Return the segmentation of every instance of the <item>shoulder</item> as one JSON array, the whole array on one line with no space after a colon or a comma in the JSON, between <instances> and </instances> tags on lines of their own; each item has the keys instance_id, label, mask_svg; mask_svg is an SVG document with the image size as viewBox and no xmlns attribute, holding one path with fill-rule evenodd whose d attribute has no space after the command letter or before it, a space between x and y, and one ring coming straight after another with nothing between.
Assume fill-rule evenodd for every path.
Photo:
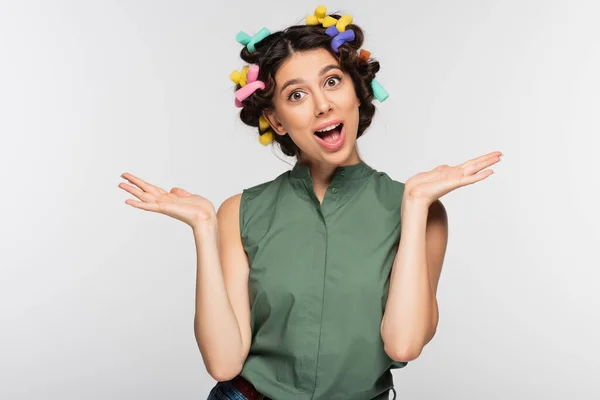
<instances>
[{"instance_id":1,"label":"shoulder","mask_svg":"<svg viewBox=\"0 0 600 400\"><path fill-rule=\"evenodd\" d=\"M238 226L240 205L241 203L242 193L237 193L225 199L219 207L217 211L217 218L220 230L224 227L234 228L232 227Z\"/></svg>"},{"instance_id":2,"label":"shoulder","mask_svg":"<svg viewBox=\"0 0 600 400\"><path fill-rule=\"evenodd\" d=\"M271 203L270 199L276 199L277 187L279 187L285 174L282 174L277 177L268 181L259 183L244 189L240 192L232 195L225 199L217 210L217 217L219 221L229 225L239 224L243 227L245 226L248 218L252 215L256 213L261 209L270 207Z\"/></svg>"},{"instance_id":3,"label":"shoulder","mask_svg":"<svg viewBox=\"0 0 600 400\"><path fill-rule=\"evenodd\" d=\"M269 189L282 180L284 173L271 180L262 182L259 183L244 189L239 193L232 195L224 200L219 209L226 213L226 212L234 210L239 209L240 205L246 200L258 197L261 193L268 192Z\"/></svg>"},{"instance_id":4,"label":"shoulder","mask_svg":"<svg viewBox=\"0 0 600 400\"><path fill-rule=\"evenodd\" d=\"M242 190L241 192L234 194L224 200L221 204L217 211L217 216L220 220L222 218L233 221L239 219L240 213L244 212L247 205L247 201L257 198L263 197L267 197L269 192L272 192L272 188L278 179L277 178L273 180L260 183ZM261 201L253 203L261 203Z\"/></svg>"},{"instance_id":5,"label":"shoulder","mask_svg":"<svg viewBox=\"0 0 600 400\"><path fill-rule=\"evenodd\" d=\"M401 181L394 179L388 174L386 172L376 171L375 174L375 179L377 183L377 187L380 192L391 195L393 197L401 200L404 193L405 183ZM442 202L438 199L431 204L429 208L429 220L443 220L447 219L446 210Z\"/></svg>"},{"instance_id":6,"label":"shoulder","mask_svg":"<svg viewBox=\"0 0 600 400\"><path fill-rule=\"evenodd\" d=\"M270 199L276 199L280 188L286 178L287 178L288 172L284 172L273 179L263 182L254 185L242 190L240 197L241 206L244 207L248 200L257 199L262 199L251 203L261 203L263 202L268 203Z\"/></svg>"},{"instance_id":7,"label":"shoulder","mask_svg":"<svg viewBox=\"0 0 600 400\"><path fill-rule=\"evenodd\" d=\"M386 172L382 171L375 170L373 174L373 178L381 187L388 188L398 190L404 190L404 182L399 180L395 179Z\"/></svg>"},{"instance_id":8,"label":"shoulder","mask_svg":"<svg viewBox=\"0 0 600 400\"><path fill-rule=\"evenodd\" d=\"M392 178L388 173L381 171L375 171L373 174L373 178L375 190L377 194L380 199L389 199L388 201L392 203L393 206L399 205L403 197L405 184L401 181Z\"/></svg>"},{"instance_id":9,"label":"shoulder","mask_svg":"<svg viewBox=\"0 0 600 400\"><path fill-rule=\"evenodd\" d=\"M241 195L244 199L251 199L260 196L264 193L267 193L272 186L276 179L264 182L263 182L247 188L242 191Z\"/></svg>"}]
</instances>

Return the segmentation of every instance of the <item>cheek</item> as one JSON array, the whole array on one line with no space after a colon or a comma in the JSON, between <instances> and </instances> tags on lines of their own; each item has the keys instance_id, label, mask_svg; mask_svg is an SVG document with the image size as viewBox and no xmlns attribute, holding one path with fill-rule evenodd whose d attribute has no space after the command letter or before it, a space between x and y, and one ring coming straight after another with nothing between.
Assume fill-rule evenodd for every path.
<instances>
[{"instance_id":1,"label":"cheek","mask_svg":"<svg viewBox=\"0 0 600 400\"><path fill-rule=\"evenodd\" d=\"M342 108L343 108L345 113L352 117L355 115L358 116L359 112L359 101L354 92L350 92L344 96L344 102Z\"/></svg>"},{"instance_id":2,"label":"cheek","mask_svg":"<svg viewBox=\"0 0 600 400\"><path fill-rule=\"evenodd\" d=\"M339 91L343 106L346 109L351 109L358 108L359 104L359 101L356 95L353 85L346 85L343 90Z\"/></svg>"},{"instance_id":3,"label":"cheek","mask_svg":"<svg viewBox=\"0 0 600 400\"><path fill-rule=\"evenodd\" d=\"M311 103L307 99L300 104L289 107L286 111L286 119L289 129L289 130L302 131L308 129L311 127L313 108Z\"/></svg>"}]
</instances>

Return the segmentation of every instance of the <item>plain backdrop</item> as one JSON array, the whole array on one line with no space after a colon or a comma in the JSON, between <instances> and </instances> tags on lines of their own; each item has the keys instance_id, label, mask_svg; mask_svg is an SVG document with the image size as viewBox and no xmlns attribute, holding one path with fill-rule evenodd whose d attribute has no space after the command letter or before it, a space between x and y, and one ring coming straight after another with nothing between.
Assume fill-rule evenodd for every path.
<instances>
[{"instance_id":1,"label":"plain backdrop","mask_svg":"<svg viewBox=\"0 0 600 400\"><path fill-rule=\"evenodd\" d=\"M168 190L176 185L209 198L217 208L225 198L289 170L294 162L273 148L260 146L256 132L238 119L229 73L243 66L235 36L241 30L253 34L263 27L275 31L303 21L320 3L289 1L252 1L16 1L0 1L0 172L2 180L0 236L0 399L204 399L215 382L205 370L193 333L196 263L195 249L191 227L164 215L140 210L123 203L132 196L117 187L126 171ZM505 154L490 178L441 197L449 213L450 237L438 294L440 317L437 333L418 359L393 372L399 399L600 399L600 336L598 176L600 89L599 3L595 1L344 1L325 2L329 12L350 13L366 33L365 48L382 63L377 78L391 97L380 105L372 126L358 142L361 155L368 164L402 182L440 164L456 164L497 149Z\"/></svg>"}]
</instances>

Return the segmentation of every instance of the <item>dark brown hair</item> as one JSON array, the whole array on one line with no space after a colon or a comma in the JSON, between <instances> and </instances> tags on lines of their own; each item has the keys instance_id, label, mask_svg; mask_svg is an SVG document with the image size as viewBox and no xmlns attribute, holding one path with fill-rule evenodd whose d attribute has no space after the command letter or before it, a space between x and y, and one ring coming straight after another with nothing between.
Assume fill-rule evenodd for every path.
<instances>
[{"instance_id":1,"label":"dark brown hair","mask_svg":"<svg viewBox=\"0 0 600 400\"><path fill-rule=\"evenodd\" d=\"M257 64L259 68L258 80L265 82L265 89L256 91L242 102L243 106L240 113L241 120L246 124L253 127L259 127L259 118L265 110L273 110L272 100L275 86L275 74L284 61L294 53L322 48L330 52L338 61L342 70L351 76L360 105L357 138L361 136L370 125L376 109L372 102L374 97L371 83L380 68L379 62L369 57L369 61L359 58L358 50L362 47L364 37L363 31L357 25L351 24L345 27L354 31L355 37L353 41L343 43L339 48L337 54L331 47L332 38L325 33L326 28L319 25L293 25L281 31L273 33L255 45L255 52L250 53L245 45L240 53L240 57L249 64ZM288 156L296 156L300 155L300 150L288 134L282 135L274 134L274 141L278 143L283 153ZM339 19L341 15L331 14L333 18ZM239 83L234 90L241 88Z\"/></svg>"}]
</instances>

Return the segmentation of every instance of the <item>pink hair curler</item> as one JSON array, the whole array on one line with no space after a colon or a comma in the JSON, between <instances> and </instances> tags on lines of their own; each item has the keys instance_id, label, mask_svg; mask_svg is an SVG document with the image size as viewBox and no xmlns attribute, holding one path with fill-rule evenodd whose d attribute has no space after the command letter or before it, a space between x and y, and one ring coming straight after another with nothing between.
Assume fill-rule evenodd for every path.
<instances>
[{"instance_id":1,"label":"pink hair curler","mask_svg":"<svg viewBox=\"0 0 600 400\"><path fill-rule=\"evenodd\" d=\"M235 92L235 96L237 101L241 102L251 95L257 90L264 90L265 86L264 82L260 81L254 81L248 83L243 87L239 89Z\"/></svg>"},{"instance_id":2,"label":"pink hair curler","mask_svg":"<svg viewBox=\"0 0 600 400\"><path fill-rule=\"evenodd\" d=\"M258 65L253 64L249 66L247 74L247 83L253 82L257 80L259 71L259 69Z\"/></svg>"}]
</instances>

